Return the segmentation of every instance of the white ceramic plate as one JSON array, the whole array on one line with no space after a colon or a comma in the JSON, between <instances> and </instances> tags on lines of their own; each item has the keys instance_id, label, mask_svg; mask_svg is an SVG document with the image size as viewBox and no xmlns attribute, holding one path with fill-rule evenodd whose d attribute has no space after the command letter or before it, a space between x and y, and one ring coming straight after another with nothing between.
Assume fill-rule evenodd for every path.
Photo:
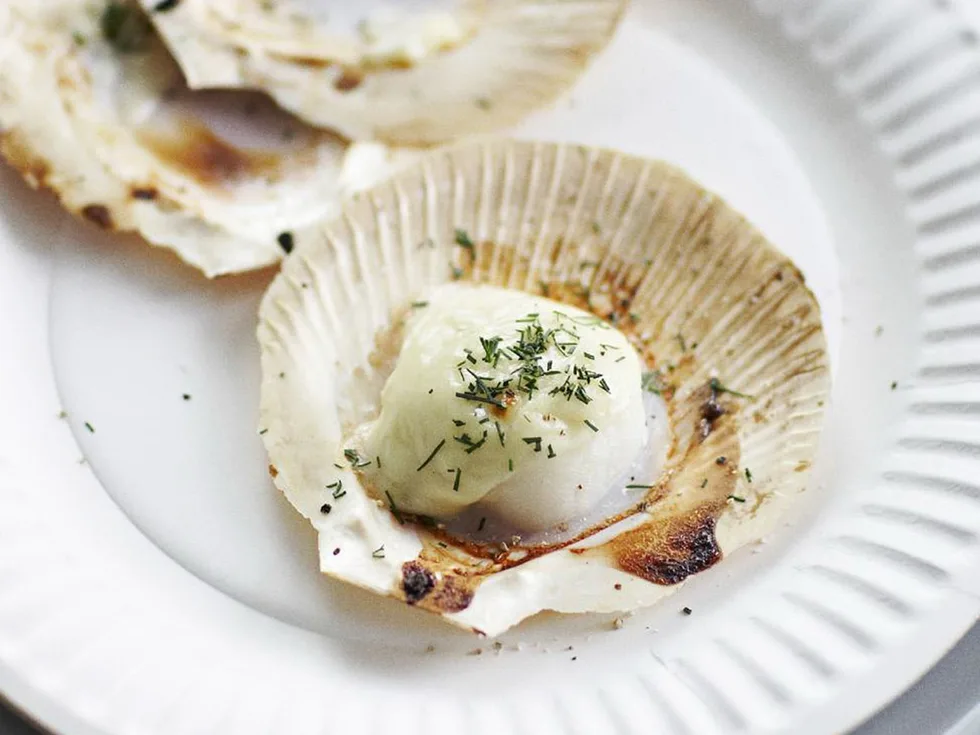
<instances>
[{"instance_id":1,"label":"white ceramic plate","mask_svg":"<svg viewBox=\"0 0 980 735\"><path fill-rule=\"evenodd\" d=\"M538 735L613 733L828 733L853 726L907 686L954 643L980 610L980 60L976 38L954 9L929 0L638 0L614 43L565 101L527 121L517 134L613 146L670 159L725 195L801 265L823 305L835 363L835 401L814 486L796 516L773 538L692 579L676 597L614 629L607 617L538 617L504 637L501 651L415 611L319 577L312 532L273 491L256 431L258 369L252 322L269 273L208 283L163 253L77 225L3 169L0 216L0 690L46 725L65 733L534 733Z\"/></svg>"}]
</instances>

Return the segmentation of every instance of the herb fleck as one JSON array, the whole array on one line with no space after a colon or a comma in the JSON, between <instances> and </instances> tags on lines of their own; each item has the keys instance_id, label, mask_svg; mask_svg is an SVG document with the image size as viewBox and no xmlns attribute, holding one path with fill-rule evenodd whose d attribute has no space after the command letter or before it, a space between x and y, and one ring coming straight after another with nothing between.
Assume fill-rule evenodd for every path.
<instances>
[{"instance_id":1,"label":"herb fleck","mask_svg":"<svg viewBox=\"0 0 980 735\"><path fill-rule=\"evenodd\" d=\"M95 433L95 430L91 423L87 422L84 422L84 427L91 433Z\"/></svg>"},{"instance_id":2,"label":"herb fleck","mask_svg":"<svg viewBox=\"0 0 980 735\"><path fill-rule=\"evenodd\" d=\"M643 390L660 396L664 388L660 372L655 370L643 373L641 381L641 386Z\"/></svg>"},{"instance_id":3,"label":"herb fleck","mask_svg":"<svg viewBox=\"0 0 980 735\"><path fill-rule=\"evenodd\" d=\"M720 394L727 393L742 398L752 400L753 396L731 389L722 384L717 378L712 378L709 383L709 388L715 393Z\"/></svg>"},{"instance_id":4,"label":"herb fleck","mask_svg":"<svg viewBox=\"0 0 980 735\"><path fill-rule=\"evenodd\" d=\"M682 610L683 615L691 615L693 611L690 607L685 606Z\"/></svg>"},{"instance_id":5,"label":"herb fleck","mask_svg":"<svg viewBox=\"0 0 980 735\"><path fill-rule=\"evenodd\" d=\"M417 469L417 471L420 471L432 461L445 444L447 440L442 439L425 460Z\"/></svg>"},{"instance_id":6,"label":"herb fleck","mask_svg":"<svg viewBox=\"0 0 980 735\"><path fill-rule=\"evenodd\" d=\"M294 247L294 238L291 232L286 231L281 233L277 237L277 241L282 250L287 254L291 253Z\"/></svg>"},{"instance_id":7,"label":"herb fleck","mask_svg":"<svg viewBox=\"0 0 980 735\"><path fill-rule=\"evenodd\" d=\"M601 231L601 226L598 221L591 221L591 228L594 234L600 234L602 230Z\"/></svg>"},{"instance_id":8,"label":"herb fleck","mask_svg":"<svg viewBox=\"0 0 980 735\"><path fill-rule=\"evenodd\" d=\"M735 502L742 503L746 502L745 498L740 496L732 495L728 495L726 498Z\"/></svg>"},{"instance_id":9,"label":"herb fleck","mask_svg":"<svg viewBox=\"0 0 980 735\"><path fill-rule=\"evenodd\" d=\"M482 517L479 523L477 530L477 532L481 532L484 528L487 520L485 516L483 517Z\"/></svg>"},{"instance_id":10,"label":"herb fleck","mask_svg":"<svg viewBox=\"0 0 980 735\"><path fill-rule=\"evenodd\" d=\"M627 484L625 489L650 489L654 487L654 485L644 484Z\"/></svg>"},{"instance_id":11,"label":"herb fleck","mask_svg":"<svg viewBox=\"0 0 980 735\"><path fill-rule=\"evenodd\" d=\"M121 53L137 52L142 50L150 33L149 25L141 12L116 0L111 0L106 6L100 18L100 28L105 39L115 50Z\"/></svg>"},{"instance_id":12,"label":"herb fleck","mask_svg":"<svg viewBox=\"0 0 980 735\"><path fill-rule=\"evenodd\" d=\"M753 477L751 471L747 466L744 470L744 472L747 482L751 484L753 480Z\"/></svg>"},{"instance_id":13,"label":"herb fleck","mask_svg":"<svg viewBox=\"0 0 980 735\"><path fill-rule=\"evenodd\" d=\"M332 508L333 507L329 504L323 504L320 508L320 512L323 514L328 514L331 512Z\"/></svg>"},{"instance_id":14,"label":"herb fleck","mask_svg":"<svg viewBox=\"0 0 980 735\"><path fill-rule=\"evenodd\" d=\"M454 477L453 486L453 490L457 492L459 491L461 474L461 469L456 467Z\"/></svg>"},{"instance_id":15,"label":"herb fleck","mask_svg":"<svg viewBox=\"0 0 980 735\"><path fill-rule=\"evenodd\" d=\"M352 467L358 468L370 465L372 463L368 459L361 457L355 449L349 448L343 449L343 452L345 457Z\"/></svg>"},{"instance_id":16,"label":"herb fleck","mask_svg":"<svg viewBox=\"0 0 980 735\"><path fill-rule=\"evenodd\" d=\"M72 39L76 46L81 47L85 46L87 42L87 39L85 35L78 30L72 32Z\"/></svg>"},{"instance_id":17,"label":"herb fleck","mask_svg":"<svg viewBox=\"0 0 980 735\"><path fill-rule=\"evenodd\" d=\"M380 559L385 557L385 548L383 544L372 552L372 557L376 559Z\"/></svg>"},{"instance_id":18,"label":"herb fleck","mask_svg":"<svg viewBox=\"0 0 980 735\"><path fill-rule=\"evenodd\" d=\"M176 8L180 1L181 0L161 0L153 6L153 12L165 12Z\"/></svg>"},{"instance_id":19,"label":"herb fleck","mask_svg":"<svg viewBox=\"0 0 980 735\"><path fill-rule=\"evenodd\" d=\"M594 423L587 419L585 419L584 422L593 432L598 432L599 430L597 426Z\"/></svg>"},{"instance_id":20,"label":"herb fleck","mask_svg":"<svg viewBox=\"0 0 980 735\"><path fill-rule=\"evenodd\" d=\"M466 230L458 228L455 231L454 240L456 244L467 249L471 250L474 248L474 244Z\"/></svg>"},{"instance_id":21,"label":"herb fleck","mask_svg":"<svg viewBox=\"0 0 980 735\"><path fill-rule=\"evenodd\" d=\"M495 421L495 426L498 437L501 447L505 447L505 432L501 428L499 422Z\"/></svg>"},{"instance_id":22,"label":"herb fleck","mask_svg":"<svg viewBox=\"0 0 980 735\"><path fill-rule=\"evenodd\" d=\"M398 522L400 524L404 525L404 519L400 511L396 505L389 491L385 490L385 495L387 499L389 504L389 508L391 512Z\"/></svg>"}]
</instances>

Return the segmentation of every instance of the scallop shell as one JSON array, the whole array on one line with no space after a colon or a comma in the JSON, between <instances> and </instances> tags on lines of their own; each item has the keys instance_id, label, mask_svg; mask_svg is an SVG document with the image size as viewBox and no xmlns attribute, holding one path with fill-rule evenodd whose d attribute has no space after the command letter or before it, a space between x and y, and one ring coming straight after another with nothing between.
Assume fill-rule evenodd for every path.
<instances>
[{"instance_id":1,"label":"scallop shell","mask_svg":"<svg viewBox=\"0 0 980 735\"><path fill-rule=\"evenodd\" d=\"M260 0L182 0L176 5L150 14L194 88L255 88L268 92L285 108L315 125L335 130L351 139L375 139L402 145L439 143L465 135L490 132L515 123L527 113L551 100L573 83L592 57L606 45L629 1L620 0L460 0L452 13L426 13L415 7L387 20L378 32L377 14L370 15L372 3L349 4L361 16L358 24L350 17L347 30L334 20L345 8L333 6L327 19L312 0L270 3ZM142 0L149 11L161 4L155 0Z\"/></svg>"},{"instance_id":2,"label":"scallop shell","mask_svg":"<svg viewBox=\"0 0 980 735\"><path fill-rule=\"evenodd\" d=\"M364 174L387 172L389 154L383 146L366 144L352 152L345 141L302 125L267 102L237 93L233 98L237 111L253 106L257 117L274 130L274 147L258 149L233 144L203 124L192 107L229 102L227 93L187 93L177 67L148 24L139 7L117 3L93 4L86 0L8 0L0 10L0 152L34 186L52 189L70 211L108 230L137 231L153 244L167 247L210 276L262 267L278 261L283 254L279 235L336 213L343 192L378 180ZM114 12L128 24L125 39L139 48L121 51L106 39L106 12Z\"/></svg>"},{"instance_id":3,"label":"scallop shell","mask_svg":"<svg viewBox=\"0 0 980 735\"><path fill-rule=\"evenodd\" d=\"M453 623L494 636L536 612L627 611L653 603L739 547L762 538L807 486L831 379L818 305L797 268L726 203L668 164L583 146L487 140L432 152L415 165L347 203L342 218L300 235L301 246L272 284L262 303L258 333L262 353L261 428L276 484L319 531L321 568L325 573L437 613ZM637 501L632 514L584 539L551 548L479 549L418 523L402 523L361 489L355 471L342 459L343 432L375 414L392 345L385 340L395 314L434 286L455 278L526 290L583 307L615 323L634 343L668 405L674 444L661 480ZM473 247L457 245L459 229L466 230ZM330 491L341 466L343 495ZM705 408L713 397L723 413Z\"/></svg>"}]
</instances>

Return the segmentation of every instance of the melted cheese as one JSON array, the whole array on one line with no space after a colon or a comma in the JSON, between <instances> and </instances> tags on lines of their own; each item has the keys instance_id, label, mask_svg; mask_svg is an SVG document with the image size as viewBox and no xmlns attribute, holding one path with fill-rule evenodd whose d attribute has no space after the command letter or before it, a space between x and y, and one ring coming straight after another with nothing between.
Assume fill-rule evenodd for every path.
<instances>
[{"instance_id":1,"label":"melted cheese","mask_svg":"<svg viewBox=\"0 0 980 735\"><path fill-rule=\"evenodd\" d=\"M541 529L586 514L630 467L647 441L641 383L641 360L623 334L590 313L525 293L484 286L449 284L432 293L426 305L413 308L397 363L383 390L380 417L357 430L353 443L362 455L375 461L362 471L369 487L401 511L448 519L477 502L518 529Z\"/></svg>"}]
</instances>

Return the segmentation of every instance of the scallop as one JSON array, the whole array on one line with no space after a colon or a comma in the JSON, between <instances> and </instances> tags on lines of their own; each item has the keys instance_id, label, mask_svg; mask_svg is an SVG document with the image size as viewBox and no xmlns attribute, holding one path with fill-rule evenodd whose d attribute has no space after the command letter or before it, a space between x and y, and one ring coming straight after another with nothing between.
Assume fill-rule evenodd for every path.
<instances>
[{"instance_id":1,"label":"scallop","mask_svg":"<svg viewBox=\"0 0 980 735\"><path fill-rule=\"evenodd\" d=\"M142 1L194 88L251 88L267 91L284 107L317 126L335 130L353 140L374 139L404 145L440 143L466 135L490 132L512 124L566 89L611 38L628 0L418 0L402 3L361 2L324 4L309 0L181 0L177 2Z\"/></svg>"},{"instance_id":2,"label":"scallop","mask_svg":"<svg viewBox=\"0 0 980 735\"><path fill-rule=\"evenodd\" d=\"M153 244L168 248L209 276L258 268L277 262L291 246L291 232L337 212L341 194L375 182L409 152L392 153L378 143L351 145L334 135L310 128L275 107L266 97L254 93L190 92L172 58L137 5L118 2L93 3L88 0L11 0L0 7L0 31L3 57L0 70L0 152L34 186L53 190L70 211L107 230L138 232Z\"/></svg>"},{"instance_id":3,"label":"scallop","mask_svg":"<svg viewBox=\"0 0 980 735\"><path fill-rule=\"evenodd\" d=\"M321 572L437 614L454 624L494 636L537 612L624 612L653 604L744 545L764 537L807 487L830 388L829 362L818 305L798 269L727 203L666 163L574 145L485 140L432 151L385 182L347 200L341 217L297 234L297 248L263 298L258 329L262 371L260 427L275 484L318 531ZM556 447L550 459L522 434L525 413L556 438L565 425L595 424ZM570 471L611 485L581 505L567 504L562 484ZM582 383L588 404L554 387L587 365L608 382L608 397L595 376ZM527 466L519 493L530 505L494 506L495 490ZM574 338L553 333L566 319L608 330L609 338L578 329ZM535 325L553 342L532 349L520 330ZM623 431L609 449L590 451L606 430ZM507 438L498 437L494 422L507 420ZM533 396L520 381L536 375ZM555 400L535 408L543 391ZM461 486L481 473L481 486ZM406 427L376 435L382 425Z\"/></svg>"}]
</instances>

